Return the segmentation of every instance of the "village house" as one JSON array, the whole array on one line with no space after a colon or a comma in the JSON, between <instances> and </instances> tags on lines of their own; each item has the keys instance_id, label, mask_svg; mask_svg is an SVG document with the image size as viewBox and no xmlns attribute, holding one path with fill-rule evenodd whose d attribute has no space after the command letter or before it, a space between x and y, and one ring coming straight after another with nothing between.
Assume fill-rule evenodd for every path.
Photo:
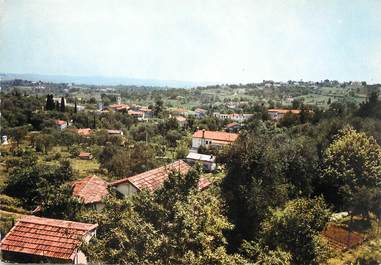
<instances>
[{"instance_id":1,"label":"village house","mask_svg":"<svg viewBox=\"0 0 381 265\"><path fill-rule=\"evenodd\" d=\"M118 192L125 196L129 196L135 193L143 190L147 190L153 192L160 188L168 177L171 172L178 172L182 174L186 174L191 168L187 163L181 160L179 160L167 165L158 168L147 171L137 175L121 179L110 183L110 186L114 187ZM207 188L211 183L205 178L201 176L199 183L199 190L203 190Z\"/></svg>"},{"instance_id":2,"label":"village house","mask_svg":"<svg viewBox=\"0 0 381 265\"><path fill-rule=\"evenodd\" d=\"M107 130L107 133L110 135L119 135L123 136L123 131L119 130Z\"/></svg>"},{"instance_id":3,"label":"village house","mask_svg":"<svg viewBox=\"0 0 381 265\"><path fill-rule=\"evenodd\" d=\"M207 110L199 108L196 108L194 111L196 119L197 118L202 118L206 116L207 114Z\"/></svg>"},{"instance_id":4,"label":"village house","mask_svg":"<svg viewBox=\"0 0 381 265\"><path fill-rule=\"evenodd\" d=\"M81 128L77 130L78 135L83 136L90 136L90 135L92 131L90 128Z\"/></svg>"},{"instance_id":5,"label":"village house","mask_svg":"<svg viewBox=\"0 0 381 265\"><path fill-rule=\"evenodd\" d=\"M142 111L128 110L128 114L133 117L137 118L139 120L144 120L145 116L145 112Z\"/></svg>"},{"instance_id":6,"label":"village house","mask_svg":"<svg viewBox=\"0 0 381 265\"><path fill-rule=\"evenodd\" d=\"M198 149L201 145L208 146L212 145L217 146L232 144L238 137L238 134L219 131L214 131L198 130L193 134L192 139L192 149L194 150L198 150Z\"/></svg>"},{"instance_id":7,"label":"village house","mask_svg":"<svg viewBox=\"0 0 381 265\"><path fill-rule=\"evenodd\" d=\"M153 117L153 110L152 110L147 107L142 107L138 109L140 111L144 113L144 119L154 118Z\"/></svg>"},{"instance_id":8,"label":"village house","mask_svg":"<svg viewBox=\"0 0 381 265\"><path fill-rule=\"evenodd\" d=\"M268 113L271 119L277 121L278 121L283 118L286 113L291 113L297 115L299 115L301 111L302 110L292 109L268 109Z\"/></svg>"},{"instance_id":9,"label":"village house","mask_svg":"<svg viewBox=\"0 0 381 265\"><path fill-rule=\"evenodd\" d=\"M181 108L169 108L170 113L171 113L175 116L187 116L194 115L194 112L193 111Z\"/></svg>"},{"instance_id":10,"label":"village house","mask_svg":"<svg viewBox=\"0 0 381 265\"><path fill-rule=\"evenodd\" d=\"M230 132L237 132L241 129L241 125L240 124L236 122L231 122L233 123L226 124L225 127L225 131Z\"/></svg>"},{"instance_id":11,"label":"village house","mask_svg":"<svg viewBox=\"0 0 381 265\"><path fill-rule=\"evenodd\" d=\"M254 114L239 114L235 113L231 114L222 114L214 111L213 116L219 119L228 119L233 120L233 121L242 123L243 122L250 118Z\"/></svg>"},{"instance_id":12,"label":"village house","mask_svg":"<svg viewBox=\"0 0 381 265\"><path fill-rule=\"evenodd\" d=\"M125 104L113 104L108 107L114 112L124 112L128 110L129 109L129 105Z\"/></svg>"},{"instance_id":13,"label":"village house","mask_svg":"<svg viewBox=\"0 0 381 265\"><path fill-rule=\"evenodd\" d=\"M96 176L89 176L79 180L74 181L72 185L73 189L73 196L77 197L86 205L98 211L104 208L104 203L101 201L109 194L108 187L108 183L102 179Z\"/></svg>"},{"instance_id":14,"label":"village house","mask_svg":"<svg viewBox=\"0 0 381 265\"><path fill-rule=\"evenodd\" d=\"M214 171L216 168L216 161L215 163L216 157L212 155L201 154L193 152L190 152L186 158L186 161L190 164L194 164L198 162L202 165L204 170L210 171Z\"/></svg>"},{"instance_id":15,"label":"village house","mask_svg":"<svg viewBox=\"0 0 381 265\"><path fill-rule=\"evenodd\" d=\"M67 128L67 122L63 120L55 120L55 124L57 128L58 129L62 131L63 130Z\"/></svg>"},{"instance_id":16,"label":"village house","mask_svg":"<svg viewBox=\"0 0 381 265\"><path fill-rule=\"evenodd\" d=\"M41 263L42 261L52 263L60 263L83 264L87 264L87 259L85 255L79 248L83 242L89 242L92 237L96 235L97 224L92 224L44 218L33 216L25 216L18 221L8 233L1 242L2 259L11 262L18 262Z\"/></svg>"},{"instance_id":17,"label":"village house","mask_svg":"<svg viewBox=\"0 0 381 265\"><path fill-rule=\"evenodd\" d=\"M185 117L181 116L176 116L175 118L180 128L182 128L186 126L187 124L187 119Z\"/></svg>"},{"instance_id":18,"label":"village house","mask_svg":"<svg viewBox=\"0 0 381 265\"><path fill-rule=\"evenodd\" d=\"M80 152L79 156L78 154L78 158L79 158L83 160L89 160L93 159L93 155L92 157L91 153L85 152Z\"/></svg>"}]
</instances>

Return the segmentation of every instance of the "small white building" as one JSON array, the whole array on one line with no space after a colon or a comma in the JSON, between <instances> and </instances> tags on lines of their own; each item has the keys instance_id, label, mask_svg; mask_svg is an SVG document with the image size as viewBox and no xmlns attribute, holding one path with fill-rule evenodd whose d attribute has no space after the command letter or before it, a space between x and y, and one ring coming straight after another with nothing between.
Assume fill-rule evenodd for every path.
<instances>
[{"instance_id":1,"label":"small white building","mask_svg":"<svg viewBox=\"0 0 381 265\"><path fill-rule=\"evenodd\" d=\"M215 164L216 157L212 155L200 154L198 153L190 152L186 158L187 162L191 164L194 164L198 162L202 164L203 168L208 171L214 171L216 168L216 162Z\"/></svg>"},{"instance_id":2,"label":"small white building","mask_svg":"<svg viewBox=\"0 0 381 265\"><path fill-rule=\"evenodd\" d=\"M225 114L217 112L215 112L214 111L213 116L219 119L228 119L241 123L245 121L254 115L252 114L239 114L235 113L231 114Z\"/></svg>"},{"instance_id":3,"label":"small white building","mask_svg":"<svg viewBox=\"0 0 381 265\"><path fill-rule=\"evenodd\" d=\"M207 110L199 108L196 108L194 111L196 119L197 118L202 118L206 116L207 114Z\"/></svg>"},{"instance_id":4,"label":"small white building","mask_svg":"<svg viewBox=\"0 0 381 265\"><path fill-rule=\"evenodd\" d=\"M220 146L232 144L238 137L238 134L219 131L214 131L198 130L193 134L192 139L192 149L196 150L202 145L209 146L211 145Z\"/></svg>"},{"instance_id":5,"label":"small white building","mask_svg":"<svg viewBox=\"0 0 381 265\"><path fill-rule=\"evenodd\" d=\"M63 120L55 120L55 122L57 129L61 130L61 131L67 128L67 122Z\"/></svg>"},{"instance_id":6,"label":"small white building","mask_svg":"<svg viewBox=\"0 0 381 265\"><path fill-rule=\"evenodd\" d=\"M301 111L302 110L292 109L270 109L269 108L268 113L272 120L278 121L283 118L286 113L290 113L295 115L299 115Z\"/></svg>"}]
</instances>

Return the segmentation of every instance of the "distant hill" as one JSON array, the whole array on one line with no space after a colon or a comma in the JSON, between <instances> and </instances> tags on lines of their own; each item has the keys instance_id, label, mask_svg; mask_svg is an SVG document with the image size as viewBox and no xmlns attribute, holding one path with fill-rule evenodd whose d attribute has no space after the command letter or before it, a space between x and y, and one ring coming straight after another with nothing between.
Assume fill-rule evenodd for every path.
<instances>
[{"instance_id":1,"label":"distant hill","mask_svg":"<svg viewBox=\"0 0 381 265\"><path fill-rule=\"evenodd\" d=\"M209 85L211 83L203 82L190 82L186 81L166 80L144 79L121 77L92 76L82 76L60 75L29 74L2 73L0 73L1 80L6 80L21 79L33 81L39 81L59 83L73 83L77 84L100 85L125 85L148 86L164 87L183 88L190 88L192 87Z\"/></svg>"}]
</instances>

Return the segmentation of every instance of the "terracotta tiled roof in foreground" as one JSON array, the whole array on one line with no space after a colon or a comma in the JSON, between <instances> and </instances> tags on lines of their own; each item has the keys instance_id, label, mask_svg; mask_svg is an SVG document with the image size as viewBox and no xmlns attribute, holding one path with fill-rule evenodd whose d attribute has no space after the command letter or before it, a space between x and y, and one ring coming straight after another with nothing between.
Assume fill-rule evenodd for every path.
<instances>
[{"instance_id":1,"label":"terracotta tiled roof in foreground","mask_svg":"<svg viewBox=\"0 0 381 265\"><path fill-rule=\"evenodd\" d=\"M139 190L147 189L151 191L154 191L160 188L164 182L168 177L169 174L173 171L178 172L182 174L186 174L191 168L187 163L181 160L178 160L168 165L164 166L151 170L145 172L137 175L115 181L110 184L113 186L117 186L121 184L128 183L132 184L136 188ZM200 178L199 186L200 190L205 189L210 183L203 177ZM208 185L205 184L208 183Z\"/></svg>"},{"instance_id":2,"label":"terracotta tiled roof in foreground","mask_svg":"<svg viewBox=\"0 0 381 265\"><path fill-rule=\"evenodd\" d=\"M193 134L193 138L203 138L215 140L220 141L229 142L233 142L238 138L238 134L233 133L229 133L220 131L210 131L198 130Z\"/></svg>"},{"instance_id":3,"label":"terracotta tiled roof in foreground","mask_svg":"<svg viewBox=\"0 0 381 265\"><path fill-rule=\"evenodd\" d=\"M67 260L73 260L76 254L77 249L86 235L92 232L97 228L97 224L91 224L36 217L34 216L26 216L18 221L1 242L1 250L35 255Z\"/></svg>"},{"instance_id":4,"label":"terracotta tiled roof in foreground","mask_svg":"<svg viewBox=\"0 0 381 265\"><path fill-rule=\"evenodd\" d=\"M108 183L100 178L96 176L88 176L83 179L79 180L73 182L73 195L80 198L83 202L85 204L95 203L98 202L102 201L103 198L109 194L107 187L108 187Z\"/></svg>"}]
</instances>

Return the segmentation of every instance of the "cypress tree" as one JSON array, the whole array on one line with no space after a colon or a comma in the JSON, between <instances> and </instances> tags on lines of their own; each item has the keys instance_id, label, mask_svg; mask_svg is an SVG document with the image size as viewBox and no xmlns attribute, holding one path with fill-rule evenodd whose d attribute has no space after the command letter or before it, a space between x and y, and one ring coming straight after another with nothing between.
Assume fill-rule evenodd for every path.
<instances>
[{"instance_id":1,"label":"cypress tree","mask_svg":"<svg viewBox=\"0 0 381 265\"><path fill-rule=\"evenodd\" d=\"M61 101L60 110L61 112L65 112L65 102L64 97L61 97Z\"/></svg>"},{"instance_id":2,"label":"cypress tree","mask_svg":"<svg viewBox=\"0 0 381 265\"><path fill-rule=\"evenodd\" d=\"M55 103L55 110L58 111L60 110L59 102L57 100Z\"/></svg>"},{"instance_id":3,"label":"cypress tree","mask_svg":"<svg viewBox=\"0 0 381 265\"><path fill-rule=\"evenodd\" d=\"M75 113L77 113L77 102L75 98L74 112Z\"/></svg>"}]
</instances>

